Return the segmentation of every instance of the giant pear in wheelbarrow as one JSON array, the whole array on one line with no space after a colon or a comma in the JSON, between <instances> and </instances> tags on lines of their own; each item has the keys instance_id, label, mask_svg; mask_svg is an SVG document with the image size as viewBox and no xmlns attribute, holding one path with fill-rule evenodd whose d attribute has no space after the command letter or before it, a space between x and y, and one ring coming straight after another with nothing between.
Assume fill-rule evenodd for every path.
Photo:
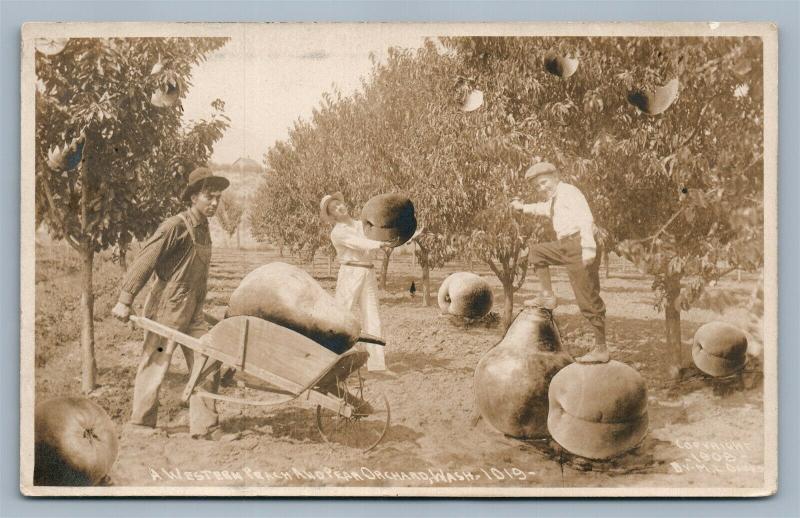
<instances>
[{"instance_id":1,"label":"giant pear in wheelbarrow","mask_svg":"<svg viewBox=\"0 0 800 518\"><path fill-rule=\"evenodd\" d=\"M231 295L225 317L242 316L254 316L291 329L315 341L333 352L340 354L351 348L359 340L361 328L360 324L352 313L342 306L305 271L295 266L280 262L274 262L262 266L248 273Z\"/></svg>"},{"instance_id":2,"label":"giant pear in wheelbarrow","mask_svg":"<svg viewBox=\"0 0 800 518\"><path fill-rule=\"evenodd\" d=\"M481 358L474 373L474 392L478 409L481 415L492 427L505 434L520 438L539 438L547 436L548 392L550 381L560 370L571 363L571 357L563 350L559 333L550 311L542 308L526 308L516 318L501 341Z\"/></svg>"}]
</instances>

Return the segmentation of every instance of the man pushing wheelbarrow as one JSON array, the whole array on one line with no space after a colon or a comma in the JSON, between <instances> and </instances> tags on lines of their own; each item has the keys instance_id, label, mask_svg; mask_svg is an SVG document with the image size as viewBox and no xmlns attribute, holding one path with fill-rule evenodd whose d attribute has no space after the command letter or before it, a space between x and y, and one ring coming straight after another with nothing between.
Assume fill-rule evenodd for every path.
<instances>
[{"instance_id":1,"label":"man pushing wheelbarrow","mask_svg":"<svg viewBox=\"0 0 800 518\"><path fill-rule=\"evenodd\" d=\"M211 255L211 240L208 219L216 213L222 192L230 185L227 178L216 176L207 168L197 168L190 174L183 198L190 208L164 221L146 243L126 274L117 303L111 313L117 318L126 322L130 316L133 300L155 272L156 280L143 307L145 317L195 337L203 336L208 331L203 312ZM174 350L163 337L146 331L141 359L135 381L132 414L129 427L138 432L151 432L155 429L159 404L158 392L168 370ZM189 426L192 437L218 438L219 432L215 401L195 394L189 399ZM204 389L210 392L217 392L219 384L219 367L205 381ZM191 371L196 352L182 345L182 350Z\"/></svg>"}]
</instances>

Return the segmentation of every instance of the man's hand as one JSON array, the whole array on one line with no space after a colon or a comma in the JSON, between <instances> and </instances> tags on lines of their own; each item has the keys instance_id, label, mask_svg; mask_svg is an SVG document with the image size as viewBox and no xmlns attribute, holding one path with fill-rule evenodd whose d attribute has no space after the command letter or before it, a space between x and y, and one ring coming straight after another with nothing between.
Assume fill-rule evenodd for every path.
<instances>
[{"instance_id":1,"label":"man's hand","mask_svg":"<svg viewBox=\"0 0 800 518\"><path fill-rule=\"evenodd\" d=\"M131 312L131 308L127 305L120 302L117 302L111 312L114 317L124 322L128 322Z\"/></svg>"},{"instance_id":2,"label":"man's hand","mask_svg":"<svg viewBox=\"0 0 800 518\"><path fill-rule=\"evenodd\" d=\"M408 242L411 242L417 239L424 231L424 226L419 228L418 228L414 234L409 238Z\"/></svg>"},{"instance_id":3,"label":"man's hand","mask_svg":"<svg viewBox=\"0 0 800 518\"><path fill-rule=\"evenodd\" d=\"M516 199L510 202L510 204L511 208L515 210L522 211L524 210L524 204L519 200Z\"/></svg>"},{"instance_id":4,"label":"man's hand","mask_svg":"<svg viewBox=\"0 0 800 518\"><path fill-rule=\"evenodd\" d=\"M395 238L387 241L383 241L381 245L380 244L380 248L386 250L391 249L396 247L399 242L399 238Z\"/></svg>"}]
</instances>

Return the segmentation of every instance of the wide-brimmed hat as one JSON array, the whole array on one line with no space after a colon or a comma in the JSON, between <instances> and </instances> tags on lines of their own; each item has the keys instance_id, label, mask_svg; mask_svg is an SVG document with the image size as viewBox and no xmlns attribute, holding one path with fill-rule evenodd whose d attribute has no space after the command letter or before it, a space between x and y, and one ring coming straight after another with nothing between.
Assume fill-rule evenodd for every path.
<instances>
[{"instance_id":1,"label":"wide-brimmed hat","mask_svg":"<svg viewBox=\"0 0 800 518\"><path fill-rule=\"evenodd\" d=\"M540 162L533 165L526 171L525 175L525 179L532 179L544 174L550 174L558 172L557 168L552 164L548 162Z\"/></svg>"},{"instance_id":2,"label":"wide-brimmed hat","mask_svg":"<svg viewBox=\"0 0 800 518\"><path fill-rule=\"evenodd\" d=\"M205 167L199 167L192 171L189 176L187 186L184 191L182 197L183 201L190 201L192 195L198 192L204 185L213 190L217 191L221 191L227 188L230 184L229 180L223 177L214 175L212 171Z\"/></svg>"},{"instance_id":3,"label":"wide-brimmed hat","mask_svg":"<svg viewBox=\"0 0 800 518\"><path fill-rule=\"evenodd\" d=\"M331 194L325 195L322 199L320 203L320 216L323 221L330 222L335 222L334 218L329 215L328 210L328 204L334 200L340 201L344 203L344 198L342 192L336 192Z\"/></svg>"}]
</instances>

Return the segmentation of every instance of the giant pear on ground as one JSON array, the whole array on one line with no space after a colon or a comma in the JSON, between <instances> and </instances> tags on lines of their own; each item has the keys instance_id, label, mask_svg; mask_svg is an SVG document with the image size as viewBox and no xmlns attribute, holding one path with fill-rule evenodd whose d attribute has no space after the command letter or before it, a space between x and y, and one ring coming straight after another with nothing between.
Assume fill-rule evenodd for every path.
<instances>
[{"instance_id":1,"label":"giant pear on ground","mask_svg":"<svg viewBox=\"0 0 800 518\"><path fill-rule=\"evenodd\" d=\"M508 435L516 437L534 438L547 436L548 390L551 379L563 368L571 363L571 358L562 348L560 337L551 312L542 308L527 308L518 315L500 342L483 356L477 365L474 376L474 392L478 409L484 419L496 429Z\"/></svg>"},{"instance_id":2,"label":"giant pear on ground","mask_svg":"<svg viewBox=\"0 0 800 518\"><path fill-rule=\"evenodd\" d=\"M361 327L353 314L342 306L306 272L298 267L280 262L273 262L255 269L245 277L231 295L226 316L252 316L261 318L295 331L319 343L339 355L352 347L359 338Z\"/></svg>"}]
</instances>

